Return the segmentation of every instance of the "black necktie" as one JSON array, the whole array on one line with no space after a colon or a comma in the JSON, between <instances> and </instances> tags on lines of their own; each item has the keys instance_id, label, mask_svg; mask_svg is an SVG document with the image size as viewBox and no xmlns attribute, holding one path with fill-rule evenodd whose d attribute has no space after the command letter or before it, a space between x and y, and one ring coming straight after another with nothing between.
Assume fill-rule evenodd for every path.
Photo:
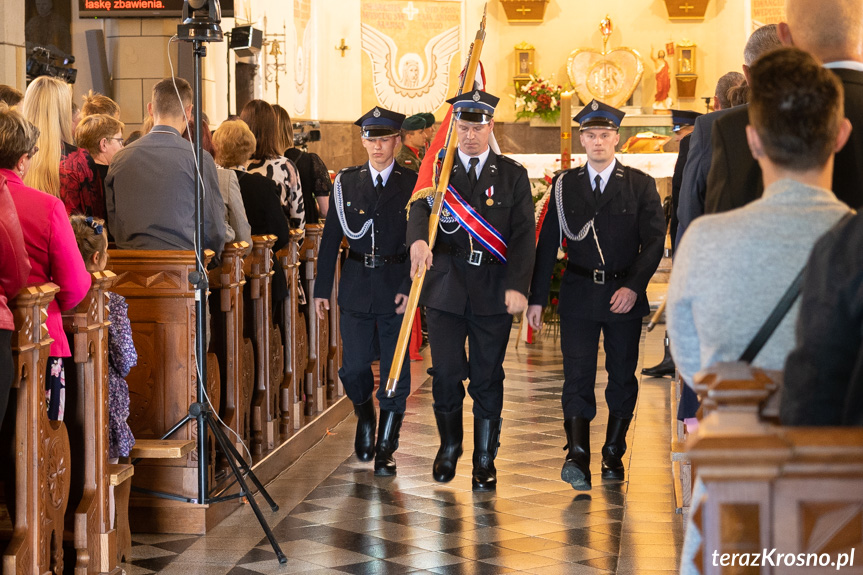
<instances>
[{"instance_id":1,"label":"black necktie","mask_svg":"<svg viewBox=\"0 0 863 575\"><path fill-rule=\"evenodd\" d=\"M602 181L601 177L598 173L594 179L595 183L594 192L594 198L597 205L600 200L602 191L601 190L601 181Z\"/></svg>"},{"instance_id":2,"label":"black necktie","mask_svg":"<svg viewBox=\"0 0 863 575\"><path fill-rule=\"evenodd\" d=\"M479 158L475 157L471 157L469 161L468 176L472 189L476 186L477 180L476 168L479 162Z\"/></svg>"},{"instance_id":3,"label":"black necktie","mask_svg":"<svg viewBox=\"0 0 863 575\"><path fill-rule=\"evenodd\" d=\"M382 195L384 187L382 178L381 174L378 174L376 180L376 184L375 188L378 195Z\"/></svg>"}]
</instances>

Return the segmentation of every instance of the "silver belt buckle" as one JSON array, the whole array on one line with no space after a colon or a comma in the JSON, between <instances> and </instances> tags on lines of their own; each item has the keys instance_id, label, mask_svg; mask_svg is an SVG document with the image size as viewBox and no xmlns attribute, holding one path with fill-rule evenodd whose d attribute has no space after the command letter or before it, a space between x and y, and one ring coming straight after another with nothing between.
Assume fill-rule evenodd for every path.
<instances>
[{"instance_id":1,"label":"silver belt buckle","mask_svg":"<svg viewBox=\"0 0 863 575\"><path fill-rule=\"evenodd\" d=\"M479 250L472 250L467 260L470 265L479 266L481 265L482 261L483 252Z\"/></svg>"},{"instance_id":2,"label":"silver belt buckle","mask_svg":"<svg viewBox=\"0 0 863 575\"><path fill-rule=\"evenodd\" d=\"M376 267L375 256L374 254L363 254L364 258L364 266L368 268L374 268Z\"/></svg>"},{"instance_id":3,"label":"silver belt buckle","mask_svg":"<svg viewBox=\"0 0 863 575\"><path fill-rule=\"evenodd\" d=\"M601 285L605 285L605 270L601 270L595 269L593 272L593 280L595 284Z\"/></svg>"}]
</instances>

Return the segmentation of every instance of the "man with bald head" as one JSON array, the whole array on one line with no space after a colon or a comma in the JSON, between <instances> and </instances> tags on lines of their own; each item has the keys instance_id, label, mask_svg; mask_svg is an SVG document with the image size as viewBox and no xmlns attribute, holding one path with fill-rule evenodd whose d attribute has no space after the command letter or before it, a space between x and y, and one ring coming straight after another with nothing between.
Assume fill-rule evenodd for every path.
<instances>
[{"instance_id":1,"label":"man with bald head","mask_svg":"<svg viewBox=\"0 0 863 575\"><path fill-rule=\"evenodd\" d=\"M846 145L835 157L832 188L837 198L856 209L863 206L863 98L863 0L836 0L829 2L817 0L786 0L786 21L778 25L777 32L782 44L795 46L810 53L836 74L845 88L844 110L853 127L851 135ZM740 207L760 197L763 190L761 171L756 161L747 152L745 126L749 123L747 109L742 107L715 124L713 145L714 153L705 196L705 213L721 212Z\"/></svg>"}]
</instances>

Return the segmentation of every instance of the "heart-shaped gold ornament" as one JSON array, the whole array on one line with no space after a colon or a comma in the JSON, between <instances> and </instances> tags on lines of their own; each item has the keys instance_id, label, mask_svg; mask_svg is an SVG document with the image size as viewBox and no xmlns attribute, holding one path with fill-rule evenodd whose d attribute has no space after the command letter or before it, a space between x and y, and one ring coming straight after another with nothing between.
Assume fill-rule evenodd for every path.
<instances>
[{"instance_id":1,"label":"heart-shaped gold ornament","mask_svg":"<svg viewBox=\"0 0 863 575\"><path fill-rule=\"evenodd\" d=\"M640 54L633 49L621 47L608 51L600 51L587 48L574 50L568 59L567 74L583 104L595 99L616 108L623 106L638 86L643 74L644 67Z\"/></svg>"}]
</instances>

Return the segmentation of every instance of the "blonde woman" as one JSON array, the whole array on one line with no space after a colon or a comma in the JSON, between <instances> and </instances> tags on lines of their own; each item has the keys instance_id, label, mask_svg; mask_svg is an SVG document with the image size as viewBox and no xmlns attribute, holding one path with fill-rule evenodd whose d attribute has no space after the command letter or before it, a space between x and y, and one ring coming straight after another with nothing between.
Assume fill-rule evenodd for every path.
<instances>
[{"instance_id":1,"label":"blonde woman","mask_svg":"<svg viewBox=\"0 0 863 575\"><path fill-rule=\"evenodd\" d=\"M104 114L112 117L118 121L120 118L120 107L114 100L102 94L89 90L87 94L83 97L83 105L80 112L81 120L89 116L96 114Z\"/></svg>"},{"instance_id":2,"label":"blonde woman","mask_svg":"<svg viewBox=\"0 0 863 575\"><path fill-rule=\"evenodd\" d=\"M42 154L35 156L25 182L29 186L59 198L64 202L68 214L78 213L101 218L105 217L104 202L84 201L92 210L83 209L80 197L91 198L99 194L99 187L92 158L87 151L74 146L71 90L69 85L57 79L43 76L33 81L27 89L23 103L24 116L39 129L40 135L37 145Z\"/></svg>"},{"instance_id":3,"label":"blonde woman","mask_svg":"<svg viewBox=\"0 0 863 575\"><path fill-rule=\"evenodd\" d=\"M95 178L95 185L91 194L80 195L75 197L68 193L64 201L69 213L105 213L104 181L108 173L108 168L115 154L124 147L123 134L124 124L110 115L102 114L93 114L83 118L76 128L75 139L80 148L87 151L92 158Z\"/></svg>"}]
</instances>

